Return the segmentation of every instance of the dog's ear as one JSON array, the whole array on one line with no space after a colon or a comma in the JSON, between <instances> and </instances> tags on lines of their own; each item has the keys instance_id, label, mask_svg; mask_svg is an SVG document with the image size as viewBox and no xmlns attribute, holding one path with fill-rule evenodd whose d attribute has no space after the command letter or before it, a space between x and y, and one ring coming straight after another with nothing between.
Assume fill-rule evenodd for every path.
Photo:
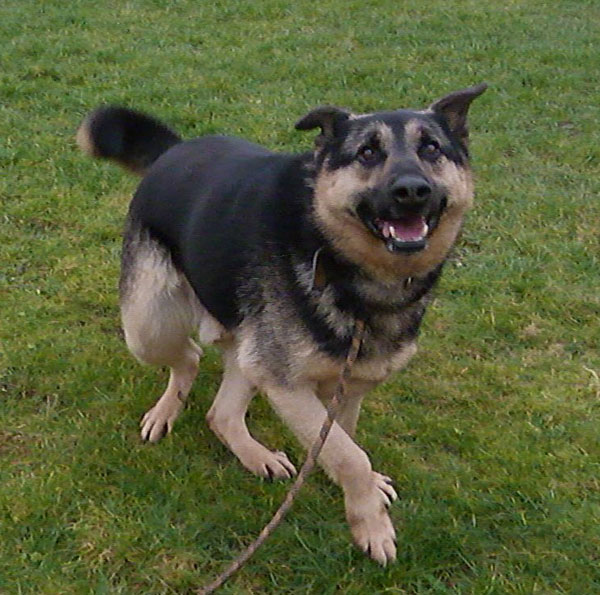
<instances>
[{"instance_id":1,"label":"dog's ear","mask_svg":"<svg viewBox=\"0 0 600 595\"><path fill-rule=\"evenodd\" d=\"M440 99L432 104L429 109L435 113L444 116L449 126L450 130L464 142L468 141L468 134L467 115L471 102L483 93L487 88L487 84L483 83L478 85L451 93Z\"/></svg>"},{"instance_id":2,"label":"dog's ear","mask_svg":"<svg viewBox=\"0 0 600 595\"><path fill-rule=\"evenodd\" d=\"M316 142L335 137L337 127L339 123L348 119L351 113L343 109L333 106L321 106L313 110L296 122L295 127L298 130L310 130L319 127L321 128L321 133Z\"/></svg>"}]
</instances>

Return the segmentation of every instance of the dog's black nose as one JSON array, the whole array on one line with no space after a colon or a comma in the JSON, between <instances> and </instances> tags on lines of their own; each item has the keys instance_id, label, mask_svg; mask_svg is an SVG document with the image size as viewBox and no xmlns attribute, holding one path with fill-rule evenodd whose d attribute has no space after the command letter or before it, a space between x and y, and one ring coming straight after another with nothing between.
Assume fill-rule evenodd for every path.
<instances>
[{"instance_id":1,"label":"dog's black nose","mask_svg":"<svg viewBox=\"0 0 600 595\"><path fill-rule=\"evenodd\" d=\"M406 175L398 178L393 182L391 189L392 195L399 201L415 204L423 204L431 194L432 188L430 184L423 177L410 175Z\"/></svg>"}]
</instances>

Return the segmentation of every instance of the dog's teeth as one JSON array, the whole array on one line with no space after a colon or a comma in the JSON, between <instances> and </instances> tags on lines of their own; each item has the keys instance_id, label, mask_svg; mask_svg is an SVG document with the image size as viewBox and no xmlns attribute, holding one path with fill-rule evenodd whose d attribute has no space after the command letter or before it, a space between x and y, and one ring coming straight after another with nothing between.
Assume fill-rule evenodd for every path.
<instances>
[{"instance_id":1,"label":"dog's teeth","mask_svg":"<svg viewBox=\"0 0 600 595\"><path fill-rule=\"evenodd\" d=\"M397 239L398 239L395 228L394 226L390 225L389 228L389 234L392 238Z\"/></svg>"},{"instance_id":2,"label":"dog's teeth","mask_svg":"<svg viewBox=\"0 0 600 595\"><path fill-rule=\"evenodd\" d=\"M429 227L425 222L423 225L423 230L422 237L424 237L428 234L429 228Z\"/></svg>"},{"instance_id":3,"label":"dog's teeth","mask_svg":"<svg viewBox=\"0 0 600 595\"><path fill-rule=\"evenodd\" d=\"M388 238L390 237L390 226L388 222L384 222L381 230L382 232L383 237L387 239Z\"/></svg>"}]
</instances>

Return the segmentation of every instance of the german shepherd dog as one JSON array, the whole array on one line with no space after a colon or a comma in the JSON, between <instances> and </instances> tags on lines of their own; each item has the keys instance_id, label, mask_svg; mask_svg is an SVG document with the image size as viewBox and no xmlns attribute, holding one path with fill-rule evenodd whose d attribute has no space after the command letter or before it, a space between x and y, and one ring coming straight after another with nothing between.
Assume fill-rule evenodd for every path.
<instances>
[{"instance_id":1,"label":"german shepherd dog","mask_svg":"<svg viewBox=\"0 0 600 595\"><path fill-rule=\"evenodd\" d=\"M94 157L109 158L143 177L130 206L124 238L120 294L123 329L129 350L142 362L171 368L167 389L141 420L141 438L155 443L171 430L186 401L203 351L191 337L197 335L201 344L217 344L223 353L224 377L206 419L211 429L249 471L266 478L289 478L297 472L285 453L270 450L253 438L244 422L247 408L256 391L261 391L306 448L315 440L326 415L324 404L331 396L358 318L366 323L364 340L349 380L346 398L320 456L319 463L344 492L346 514L356 545L383 565L396 557L395 531L386 510L397 497L390 478L374 471L367 455L353 440L363 394L408 363L415 352L419 327L435 286L474 195L469 165L467 115L471 102L487 88L483 84L449 94L422 111L404 110L357 114L332 106L318 107L295 123L298 130L320 129L313 151L297 155L279 154L241 139L224 136L206 136L185 142L164 124L144 114L121 107L101 107L86 117L77 134L80 147Z\"/></svg>"}]
</instances>

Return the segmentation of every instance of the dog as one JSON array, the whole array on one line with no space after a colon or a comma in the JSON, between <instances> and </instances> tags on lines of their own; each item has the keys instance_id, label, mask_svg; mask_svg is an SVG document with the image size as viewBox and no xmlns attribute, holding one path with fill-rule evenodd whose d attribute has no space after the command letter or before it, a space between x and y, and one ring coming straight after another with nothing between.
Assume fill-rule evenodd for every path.
<instances>
[{"instance_id":1,"label":"dog","mask_svg":"<svg viewBox=\"0 0 600 595\"><path fill-rule=\"evenodd\" d=\"M86 116L77 133L78 145L91 156L113 160L143 178L130 204L123 244L120 301L124 334L129 349L141 362L171 368L167 389L141 420L141 438L155 443L171 430L186 401L198 369L202 348L193 340L221 347L224 369L222 382L206 418L211 429L249 471L266 478L291 478L297 471L284 452L271 451L252 437L244 421L247 408L255 393L260 390L306 448L315 440L326 415L324 404L332 395L357 320L365 321L365 336L348 383L346 398L318 461L326 472L343 489L347 519L356 545L383 565L396 559L396 539L388 508L397 496L390 478L373 470L368 455L353 441L363 395L407 363L414 353L422 318L474 195L469 159L467 115L471 102L486 90L485 83L449 94L423 110L399 110L358 114L333 106L317 107L294 125L299 131L318 129L313 150L300 154L279 154L242 139L224 136L208 136L186 141L159 120L126 107L101 107Z\"/></svg>"}]
</instances>

